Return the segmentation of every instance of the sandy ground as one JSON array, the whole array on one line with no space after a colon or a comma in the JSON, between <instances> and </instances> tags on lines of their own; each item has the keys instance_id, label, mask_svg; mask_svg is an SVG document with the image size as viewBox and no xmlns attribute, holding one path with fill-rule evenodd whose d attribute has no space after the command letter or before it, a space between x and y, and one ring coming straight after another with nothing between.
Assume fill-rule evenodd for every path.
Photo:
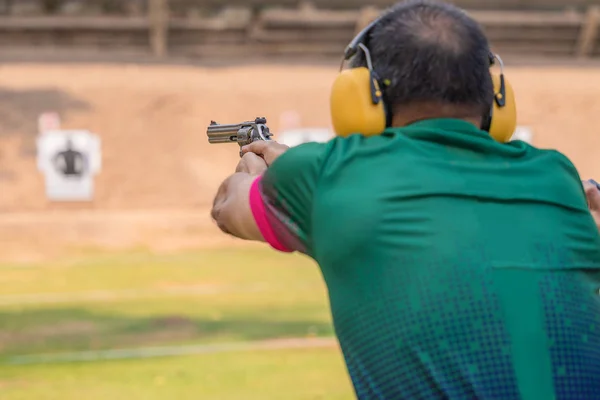
<instances>
[{"instance_id":1,"label":"sandy ground","mask_svg":"<svg viewBox=\"0 0 600 400\"><path fill-rule=\"evenodd\" d=\"M278 132L280 114L288 110L297 110L306 126L329 127L328 92L337 68L318 66L257 66L211 69L188 66L9 64L0 68L0 257L32 257L57 243L79 243L86 246L131 245L172 248L203 243L231 243L217 234L208 217L208 209L220 181L232 171L238 158L236 145L208 145L205 130L211 119L229 124L265 115L273 132ZM600 164L595 153L600 147L600 68L523 68L506 70L518 96L519 124L533 127L535 146L559 149L573 160L583 178L600 176ZM35 165L35 142L38 114L50 110L59 111L64 128L86 128L101 136L103 151L103 169L96 181L96 197L93 203L71 206L47 203L44 194L43 179Z\"/></svg>"}]
</instances>

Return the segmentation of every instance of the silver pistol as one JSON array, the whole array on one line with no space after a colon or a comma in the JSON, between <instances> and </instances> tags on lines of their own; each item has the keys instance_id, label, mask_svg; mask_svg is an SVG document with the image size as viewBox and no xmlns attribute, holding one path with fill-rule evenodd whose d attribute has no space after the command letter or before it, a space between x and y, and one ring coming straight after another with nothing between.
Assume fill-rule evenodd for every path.
<instances>
[{"instance_id":1,"label":"silver pistol","mask_svg":"<svg viewBox=\"0 0 600 400\"><path fill-rule=\"evenodd\" d=\"M229 143L237 143L240 147L240 157L242 157L242 147L258 140L271 140L271 134L266 124L266 118L260 117L252 121L243 122L238 124L219 124L214 121L208 126L207 131L208 140L210 144Z\"/></svg>"}]
</instances>

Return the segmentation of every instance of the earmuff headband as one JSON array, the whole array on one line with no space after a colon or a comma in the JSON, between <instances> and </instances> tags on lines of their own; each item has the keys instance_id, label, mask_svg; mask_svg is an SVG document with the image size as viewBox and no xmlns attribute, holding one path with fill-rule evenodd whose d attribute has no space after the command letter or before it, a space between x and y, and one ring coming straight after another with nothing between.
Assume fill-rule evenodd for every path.
<instances>
[{"instance_id":1,"label":"earmuff headband","mask_svg":"<svg viewBox=\"0 0 600 400\"><path fill-rule=\"evenodd\" d=\"M344 54L344 61L346 61L353 57L358 51L361 47L360 45L364 43L367 36L375 25L379 22L380 18L378 18L370 23L370 24L357 34L354 38L349 44L346 48Z\"/></svg>"},{"instance_id":2,"label":"earmuff headband","mask_svg":"<svg viewBox=\"0 0 600 400\"><path fill-rule=\"evenodd\" d=\"M370 90L372 103L375 105L379 104L382 100L382 92L380 83L377 75L374 70L370 51L364 43L365 39L369 32L378 20L375 20L359 33L346 48L340 67L340 71L343 69L345 62L358 53L359 49L364 53L368 71L369 71L370 81Z\"/></svg>"},{"instance_id":3,"label":"earmuff headband","mask_svg":"<svg viewBox=\"0 0 600 400\"><path fill-rule=\"evenodd\" d=\"M500 86L498 92L494 94L494 99L499 107L504 107L506 104L506 85L504 75L504 64L500 56L494 53L490 53L490 66L495 65L497 60L500 68L500 72L499 76L500 82Z\"/></svg>"},{"instance_id":4,"label":"earmuff headband","mask_svg":"<svg viewBox=\"0 0 600 400\"><path fill-rule=\"evenodd\" d=\"M365 57L370 76L370 85L371 99L374 104L379 104L382 100L382 93L378 77L374 71L371 56L368 47L361 42L356 46L361 49L365 55Z\"/></svg>"}]
</instances>

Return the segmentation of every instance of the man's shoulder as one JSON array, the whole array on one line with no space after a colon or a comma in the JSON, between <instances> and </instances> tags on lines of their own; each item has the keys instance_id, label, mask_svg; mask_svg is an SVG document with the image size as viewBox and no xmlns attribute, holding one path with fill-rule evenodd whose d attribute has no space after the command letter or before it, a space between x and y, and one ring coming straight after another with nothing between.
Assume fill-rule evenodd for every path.
<instances>
[{"instance_id":1,"label":"man's shoulder","mask_svg":"<svg viewBox=\"0 0 600 400\"><path fill-rule=\"evenodd\" d=\"M295 168L308 165L323 165L332 161L331 158L347 157L352 155L352 149L365 146L365 140L370 139L358 134L346 137L336 136L326 142L310 142L304 143L291 147L278 158L273 165L279 168L286 167L293 167Z\"/></svg>"},{"instance_id":2,"label":"man's shoulder","mask_svg":"<svg viewBox=\"0 0 600 400\"><path fill-rule=\"evenodd\" d=\"M509 168L514 169L514 177L526 179L528 183L528 189L518 189L524 191L533 191L537 198L572 208L586 209L584 194L580 176L576 167L569 157L559 150L547 148L541 148L519 141L508 144L525 150L522 156Z\"/></svg>"},{"instance_id":3,"label":"man's shoulder","mask_svg":"<svg viewBox=\"0 0 600 400\"><path fill-rule=\"evenodd\" d=\"M263 176L264 184L277 185L293 185L297 184L299 178L305 182L309 180L316 182L324 166L328 154L329 142L324 143L318 142L310 142L291 147L281 154L271 165Z\"/></svg>"},{"instance_id":4,"label":"man's shoulder","mask_svg":"<svg viewBox=\"0 0 600 400\"><path fill-rule=\"evenodd\" d=\"M555 167L562 168L569 172L577 174L577 170L571 159L566 155L557 149L545 148L541 148L525 142L519 141L510 142L511 145L527 149L526 157L541 163L552 165Z\"/></svg>"},{"instance_id":5,"label":"man's shoulder","mask_svg":"<svg viewBox=\"0 0 600 400\"><path fill-rule=\"evenodd\" d=\"M310 142L291 147L277 158L271 167L277 170L284 169L289 169L304 168L311 165L317 165L323 162L324 158L326 158L329 146L329 142L324 143L318 142Z\"/></svg>"}]
</instances>

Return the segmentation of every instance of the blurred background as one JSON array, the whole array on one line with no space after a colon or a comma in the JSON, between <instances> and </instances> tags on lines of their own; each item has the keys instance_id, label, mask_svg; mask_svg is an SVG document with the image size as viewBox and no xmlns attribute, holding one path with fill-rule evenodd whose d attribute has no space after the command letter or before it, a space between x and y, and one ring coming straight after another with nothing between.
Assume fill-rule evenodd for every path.
<instances>
[{"instance_id":1,"label":"blurred background","mask_svg":"<svg viewBox=\"0 0 600 400\"><path fill-rule=\"evenodd\" d=\"M277 254L267 248L226 237L212 224L208 212L218 185L234 168L239 157L237 144L208 145L206 129L211 120L231 124L265 116L276 139L285 136L290 143L326 139L330 127L328 94L346 43L393 0L0 0L0 399L352 399L352 391L331 326L326 291L316 265L302 256ZM597 0L455 0L484 25L495 51L501 54L518 99L519 128L527 140L540 147L557 149L571 158L583 178L600 178L600 163L596 154L600 142L600 10ZM75 167L68 173L69 153ZM70 136L74 149L65 145Z\"/></svg>"}]
</instances>

